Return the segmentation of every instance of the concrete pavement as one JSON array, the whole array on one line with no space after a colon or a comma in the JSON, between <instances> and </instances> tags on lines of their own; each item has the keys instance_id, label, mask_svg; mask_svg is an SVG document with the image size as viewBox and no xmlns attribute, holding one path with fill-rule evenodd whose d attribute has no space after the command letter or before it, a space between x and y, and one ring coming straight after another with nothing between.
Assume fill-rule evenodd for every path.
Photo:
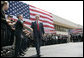
<instances>
[{"instance_id":1,"label":"concrete pavement","mask_svg":"<svg viewBox=\"0 0 84 58\"><path fill-rule=\"evenodd\" d=\"M58 44L53 45L43 46L41 48L41 57L83 57L83 42L73 42L75 43L71 42L70 43ZM29 48L28 49L28 50L24 56L22 57L38 57L36 55L36 51L35 47L31 47Z\"/></svg>"}]
</instances>

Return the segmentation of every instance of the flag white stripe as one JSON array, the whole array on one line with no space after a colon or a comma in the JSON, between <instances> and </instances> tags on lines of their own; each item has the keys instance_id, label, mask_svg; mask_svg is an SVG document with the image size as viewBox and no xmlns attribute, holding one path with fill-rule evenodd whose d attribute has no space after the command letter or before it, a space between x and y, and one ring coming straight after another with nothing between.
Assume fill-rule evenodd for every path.
<instances>
[{"instance_id":1,"label":"flag white stripe","mask_svg":"<svg viewBox=\"0 0 84 58\"><path fill-rule=\"evenodd\" d=\"M40 20L47 21L49 21L51 23L53 23L53 21L51 21L48 19L40 17ZM35 18L35 16L30 15L31 18ZM46 23L47 23L47 22L46 22Z\"/></svg>"},{"instance_id":2,"label":"flag white stripe","mask_svg":"<svg viewBox=\"0 0 84 58\"><path fill-rule=\"evenodd\" d=\"M41 13L35 12L30 10L30 13L41 15L49 18L52 19L52 18L47 15Z\"/></svg>"}]
</instances>

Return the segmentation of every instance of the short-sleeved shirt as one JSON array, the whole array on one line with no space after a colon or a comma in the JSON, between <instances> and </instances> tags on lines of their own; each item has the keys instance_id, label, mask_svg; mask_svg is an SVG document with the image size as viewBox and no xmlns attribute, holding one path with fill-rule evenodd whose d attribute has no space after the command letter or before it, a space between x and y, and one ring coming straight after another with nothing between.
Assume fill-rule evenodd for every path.
<instances>
[{"instance_id":1,"label":"short-sleeved shirt","mask_svg":"<svg viewBox=\"0 0 84 58\"><path fill-rule=\"evenodd\" d=\"M22 30L23 28L23 23L19 18L15 25L16 30Z\"/></svg>"}]
</instances>

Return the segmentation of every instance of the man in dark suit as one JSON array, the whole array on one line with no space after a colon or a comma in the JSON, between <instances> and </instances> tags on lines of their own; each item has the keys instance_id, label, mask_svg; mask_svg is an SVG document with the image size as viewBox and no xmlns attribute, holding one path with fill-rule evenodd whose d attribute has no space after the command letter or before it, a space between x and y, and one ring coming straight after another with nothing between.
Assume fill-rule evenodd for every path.
<instances>
[{"instance_id":1,"label":"man in dark suit","mask_svg":"<svg viewBox=\"0 0 84 58\"><path fill-rule=\"evenodd\" d=\"M36 52L37 50L37 55L40 56L40 47L42 35L44 34L44 31L43 24L39 22L39 20L40 16L38 15L36 15L35 19L36 17L36 21L34 22L32 22L31 27L33 30L33 34L35 42Z\"/></svg>"}]
</instances>

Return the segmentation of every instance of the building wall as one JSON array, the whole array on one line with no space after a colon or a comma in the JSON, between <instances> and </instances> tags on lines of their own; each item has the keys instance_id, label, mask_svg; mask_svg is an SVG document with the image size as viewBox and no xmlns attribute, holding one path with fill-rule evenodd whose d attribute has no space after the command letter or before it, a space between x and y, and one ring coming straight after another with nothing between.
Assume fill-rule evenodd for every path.
<instances>
[{"instance_id":1,"label":"building wall","mask_svg":"<svg viewBox=\"0 0 84 58\"><path fill-rule=\"evenodd\" d=\"M84 26L79 25L67 20L56 15L52 14L52 16L54 20L53 19L54 23L54 24L66 27L67 28L73 29L76 28L82 28Z\"/></svg>"},{"instance_id":2,"label":"building wall","mask_svg":"<svg viewBox=\"0 0 84 58\"><path fill-rule=\"evenodd\" d=\"M79 28L83 28L83 26L79 25L65 19L60 17L53 14L52 15L54 24L56 32L56 34L67 35L69 35L69 30L72 29Z\"/></svg>"}]
</instances>

